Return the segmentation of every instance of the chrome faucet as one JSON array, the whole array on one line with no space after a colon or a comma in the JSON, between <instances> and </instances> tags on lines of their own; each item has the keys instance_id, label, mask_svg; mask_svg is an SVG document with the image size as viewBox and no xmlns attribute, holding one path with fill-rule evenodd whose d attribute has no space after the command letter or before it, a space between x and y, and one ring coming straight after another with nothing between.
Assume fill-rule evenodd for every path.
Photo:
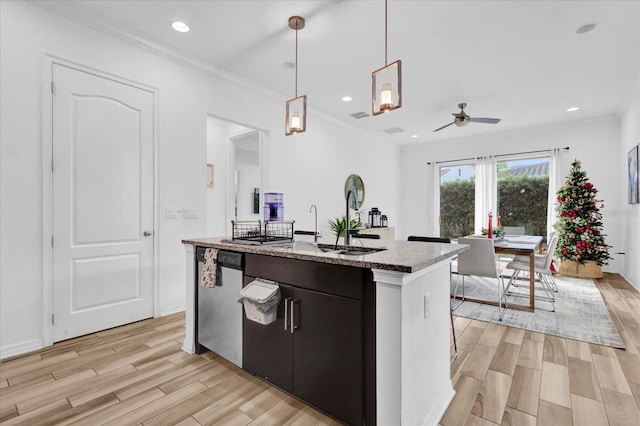
<instances>
[{"instance_id":1,"label":"chrome faucet","mask_svg":"<svg viewBox=\"0 0 640 426\"><path fill-rule=\"evenodd\" d=\"M315 204L312 204L309 211L311 213L312 210L315 210L314 232L314 243L317 243L318 241L317 221L317 208Z\"/></svg>"},{"instance_id":2,"label":"chrome faucet","mask_svg":"<svg viewBox=\"0 0 640 426\"><path fill-rule=\"evenodd\" d=\"M359 209L357 197L355 191L351 189L347 192L346 199L345 227L344 244L346 245L350 245L351 238L350 229L350 212L349 199L351 195L353 195L355 206L355 210Z\"/></svg>"}]
</instances>

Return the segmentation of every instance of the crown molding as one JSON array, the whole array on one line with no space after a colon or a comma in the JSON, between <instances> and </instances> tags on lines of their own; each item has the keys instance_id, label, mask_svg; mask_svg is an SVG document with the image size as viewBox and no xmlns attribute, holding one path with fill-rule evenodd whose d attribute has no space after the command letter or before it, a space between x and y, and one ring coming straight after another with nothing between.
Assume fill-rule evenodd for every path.
<instances>
[{"instance_id":1,"label":"crown molding","mask_svg":"<svg viewBox=\"0 0 640 426\"><path fill-rule=\"evenodd\" d=\"M66 0L51 1L35 0L26 0L30 3L57 14L92 29L121 40L152 53L163 57L223 81L254 90L270 98L283 98L287 96L259 85L251 81L238 76L191 55L186 54L155 40L145 36L102 16L96 14L84 8L79 3Z\"/></svg>"}]
</instances>

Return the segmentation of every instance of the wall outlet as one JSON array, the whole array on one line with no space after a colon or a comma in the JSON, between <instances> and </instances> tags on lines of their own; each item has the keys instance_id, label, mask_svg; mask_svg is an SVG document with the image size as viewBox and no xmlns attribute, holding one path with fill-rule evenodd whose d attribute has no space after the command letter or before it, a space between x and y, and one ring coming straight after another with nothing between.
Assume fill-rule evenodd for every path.
<instances>
[{"instance_id":1,"label":"wall outlet","mask_svg":"<svg viewBox=\"0 0 640 426\"><path fill-rule=\"evenodd\" d=\"M431 297L430 293L426 293L428 294L425 294L423 299L424 301L424 319L427 320L430 318L431 304Z\"/></svg>"}]
</instances>

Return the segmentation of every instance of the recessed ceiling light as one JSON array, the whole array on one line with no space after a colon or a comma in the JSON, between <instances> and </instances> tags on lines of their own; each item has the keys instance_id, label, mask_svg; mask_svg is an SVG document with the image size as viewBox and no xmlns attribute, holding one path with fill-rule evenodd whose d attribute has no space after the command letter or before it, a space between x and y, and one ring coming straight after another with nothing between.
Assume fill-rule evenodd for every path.
<instances>
[{"instance_id":1,"label":"recessed ceiling light","mask_svg":"<svg viewBox=\"0 0 640 426\"><path fill-rule=\"evenodd\" d=\"M568 107L566 111L569 112L573 112L579 110L579 107L570 107L569 109Z\"/></svg>"},{"instance_id":2,"label":"recessed ceiling light","mask_svg":"<svg viewBox=\"0 0 640 426\"><path fill-rule=\"evenodd\" d=\"M592 30L596 27L597 24L595 23L587 23L577 28L576 31L577 34L581 34L586 33Z\"/></svg>"},{"instance_id":3,"label":"recessed ceiling light","mask_svg":"<svg viewBox=\"0 0 640 426\"><path fill-rule=\"evenodd\" d=\"M352 100L352 97L348 96L344 96L343 98L342 96L342 101L344 102L348 102Z\"/></svg>"},{"instance_id":4,"label":"recessed ceiling light","mask_svg":"<svg viewBox=\"0 0 640 426\"><path fill-rule=\"evenodd\" d=\"M417 138L420 136L417 134L415 134L410 137L412 138Z\"/></svg>"},{"instance_id":5,"label":"recessed ceiling light","mask_svg":"<svg viewBox=\"0 0 640 426\"><path fill-rule=\"evenodd\" d=\"M183 22L179 21L175 21L171 24L173 28L173 29L179 32L180 32L184 33L189 32L190 29L188 25Z\"/></svg>"}]
</instances>

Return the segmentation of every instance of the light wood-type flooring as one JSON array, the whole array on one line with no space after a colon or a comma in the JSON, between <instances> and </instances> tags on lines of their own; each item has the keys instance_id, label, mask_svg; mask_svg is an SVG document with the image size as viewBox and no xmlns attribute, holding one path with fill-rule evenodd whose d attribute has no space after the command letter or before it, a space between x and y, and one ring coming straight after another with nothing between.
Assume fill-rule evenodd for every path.
<instances>
[{"instance_id":1,"label":"light wood-type flooring","mask_svg":"<svg viewBox=\"0 0 640 426\"><path fill-rule=\"evenodd\" d=\"M191 357L180 350L184 332L184 314L147 320L62 342L37 352L3 361L0 365L0 423L37 425L52 424L194 425L205 424L238 425L320 425L337 424L334 420L248 374L211 352ZM626 346L626 351L458 317L454 320L460 354L450 369L457 394L440 422L443 426L456 425L640 425L640 294L618 275L608 274L598 284Z\"/></svg>"}]
</instances>

